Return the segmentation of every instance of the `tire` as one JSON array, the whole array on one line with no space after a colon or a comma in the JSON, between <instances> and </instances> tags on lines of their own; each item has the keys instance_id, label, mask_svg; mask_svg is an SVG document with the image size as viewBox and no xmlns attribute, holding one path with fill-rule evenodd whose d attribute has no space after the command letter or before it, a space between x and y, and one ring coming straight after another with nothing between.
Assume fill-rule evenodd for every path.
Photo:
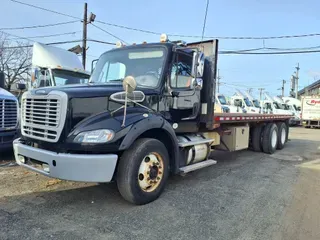
<instances>
[{"instance_id":1,"label":"tire","mask_svg":"<svg viewBox=\"0 0 320 240\"><path fill-rule=\"evenodd\" d=\"M262 125L257 125L252 129L252 133L251 138L252 136L251 143L253 151L257 152L261 152L262 150L262 135L264 126Z\"/></svg>"},{"instance_id":2,"label":"tire","mask_svg":"<svg viewBox=\"0 0 320 240\"><path fill-rule=\"evenodd\" d=\"M278 129L276 124L272 123L268 123L264 129L263 134L262 140L262 144L263 152L268 154L272 154L276 151L277 147L278 133Z\"/></svg>"},{"instance_id":3,"label":"tire","mask_svg":"<svg viewBox=\"0 0 320 240\"><path fill-rule=\"evenodd\" d=\"M285 123L287 130L286 138L286 142L290 141L289 140L289 128L290 128L288 123Z\"/></svg>"},{"instance_id":4,"label":"tire","mask_svg":"<svg viewBox=\"0 0 320 240\"><path fill-rule=\"evenodd\" d=\"M169 173L169 156L166 148L163 143L155 139L143 138L135 141L131 147L122 154L118 167L117 174L117 185L120 193L124 199L134 204L141 205L146 204L155 200L160 196L164 189Z\"/></svg>"},{"instance_id":5,"label":"tire","mask_svg":"<svg viewBox=\"0 0 320 240\"><path fill-rule=\"evenodd\" d=\"M288 129L287 125L283 122L279 122L278 124L277 122L278 134L278 138L277 149L281 150L282 149L283 149L285 144L287 141Z\"/></svg>"}]
</instances>

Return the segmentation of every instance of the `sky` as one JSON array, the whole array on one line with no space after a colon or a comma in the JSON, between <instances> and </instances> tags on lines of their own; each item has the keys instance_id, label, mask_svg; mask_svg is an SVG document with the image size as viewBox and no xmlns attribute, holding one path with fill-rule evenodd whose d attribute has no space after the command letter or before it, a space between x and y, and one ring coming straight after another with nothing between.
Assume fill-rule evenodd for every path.
<instances>
[{"instance_id":1,"label":"sky","mask_svg":"<svg viewBox=\"0 0 320 240\"><path fill-rule=\"evenodd\" d=\"M318 28L320 21L319 13L320 1L314 0L299 1L295 0L210 0L208 10L206 26L204 35L216 37L233 36L258 37L307 34L320 32ZM168 34L170 40L183 40L187 42L199 41L199 38L188 38L170 37L170 33L184 35L201 35L203 26L205 9L207 0L190 1L184 0L163 0L159 1L149 0L123 0L119 1L99 0L19 0L19 1L82 18L83 14L84 2L88 2L88 11L97 15L96 20L141 29ZM272 55L218 55L218 67L220 71L221 81L220 92L229 95L233 95L236 87L242 90L253 88L253 94L258 96L258 88L263 86L271 95L277 95L281 93L282 79L286 80L285 92L288 96L290 85L290 77L294 72L298 62L300 64L299 89L320 78L320 53L310 54ZM72 21L75 19L26 6L7 0L0 0L1 9L0 20L0 28L11 27L19 27L50 24L60 22ZM221 39L219 43L219 50L236 50L267 47L282 48L292 48L311 47L319 45L319 37L314 37L265 40L229 40ZM74 32L74 34L45 38L37 38L33 40L45 43L60 41L78 40L82 39L82 23L80 22L51 27L19 30L2 30L8 33L23 37L27 37ZM129 43L152 42L159 42L160 36L106 25L96 22L95 24ZM89 42L87 54L87 70L90 70L91 61L97 58L104 52L112 48L112 46L97 43ZM88 38L110 42L115 42L119 40L92 26L88 25ZM59 45L59 47L67 49L73 47L78 43Z\"/></svg>"}]
</instances>

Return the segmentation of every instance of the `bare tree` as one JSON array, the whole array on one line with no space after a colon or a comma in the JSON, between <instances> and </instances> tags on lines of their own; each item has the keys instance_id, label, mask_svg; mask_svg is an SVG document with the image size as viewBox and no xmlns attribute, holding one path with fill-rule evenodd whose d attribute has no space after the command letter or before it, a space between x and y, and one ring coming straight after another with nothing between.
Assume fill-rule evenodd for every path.
<instances>
[{"instance_id":1,"label":"bare tree","mask_svg":"<svg viewBox=\"0 0 320 240\"><path fill-rule=\"evenodd\" d=\"M8 38L6 34L0 32L0 69L4 72L5 76L6 84L9 91L12 85L13 84L20 80L27 80L28 76L30 75L29 70L31 66L31 48L25 47L26 43L19 42L17 41L13 41Z\"/></svg>"}]
</instances>

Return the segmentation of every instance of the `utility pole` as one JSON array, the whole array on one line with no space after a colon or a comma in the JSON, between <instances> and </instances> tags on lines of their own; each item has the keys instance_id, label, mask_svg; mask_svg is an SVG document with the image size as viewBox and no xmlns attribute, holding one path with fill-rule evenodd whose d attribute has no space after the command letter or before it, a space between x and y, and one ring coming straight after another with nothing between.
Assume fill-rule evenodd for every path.
<instances>
[{"instance_id":1,"label":"utility pole","mask_svg":"<svg viewBox=\"0 0 320 240\"><path fill-rule=\"evenodd\" d=\"M218 68L217 77L217 93L219 93L219 91L220 81L221 77L219 73L219 69Z\"/></svg>"},{"instance_id":2,"label":"utility pole","mask_svg":"<svg viewBox=\"0 0 320 240\"><path fill-rule=\"evenodd\" d=\"M296 85L296 91L295 96L297 100L298 98L298 85L299 87L298 83L299 77L299 73L300 67L299 69L299 64L298 62L296 69L295 83Z\"/></svg>"},{"instance_id":3,"label":"utility pole","mask_svg":"<svg viewBox=\"0 0 320 240\"><path fill-rule=\"evenodd\" d=\"M262 100L262 93L264 89L265 91L265 88L258 88L258 89L260 92L260 103Z\"/></svg>"},{"instance_id":4,"label":"utility pole","mask_svg":"<svg viewBox=\"0 0 320 240\"><path fill-rule=\"evenodd\" d=\"M286 81L284 80L282 80L282 97L284 97L284 88Z\"/></svg>"},{"instance_id":5,"label":"utility pole","mask_svg":"<svg viewBox=\"0 0 320 240\"><path fill-rule=\"evenodd\" d=\"M87 45L86 47L87 41L87 3L84 3L84 8L83 25L83 31L82 48L82 63L85 70L86 64L86 51Z\"/></svg>"}]
</instances>

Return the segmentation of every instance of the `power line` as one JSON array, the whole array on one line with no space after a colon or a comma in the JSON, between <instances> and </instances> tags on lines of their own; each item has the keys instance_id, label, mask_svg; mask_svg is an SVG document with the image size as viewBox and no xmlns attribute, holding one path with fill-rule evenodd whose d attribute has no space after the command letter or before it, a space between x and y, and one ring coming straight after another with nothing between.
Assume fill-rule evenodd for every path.
<instances>
[{"instance_id":1,"label":"power line","mask_svg":"<svg viewBox=\"0 0 320 240\"><path fill-rule=\"evenodd\" d=\"M276 39L293 38L314 37L320 36L320 33L312 33L308 34L289 35L271 36L254 37L246 36L204 36L203 38L208 39L215 39L236 40L265 40ZM129 30L141 32L149 34L158 35L162 34L162 33L154 31L136 28L107 22L101 21L95 21L97 22L106 25L110 26L124 29ZM203 36L195 35L191 35L177 34L167 33L168 36L178 37L193 38L202 38L202 37Z\"/></svg>"},{"instance_id":2,"label":"power line","mask_svg":"<svg viewBox=\"0 0 320 240\"><path fill-rule=\"evenodd\" d=\"M80 42L83 40L81 39L79 40L63 41L58 42L44 43L46 45L57 45L71 43ZM33 47L33 45L26 45L22 46L18 46L4 47L0 49L11 49L22 48L26 48ZM109 45L117 45L114 43L108 42L92 39L87 39L87 41L95 42L100 43L106 44Z\"/></svg>"},{"instance_id":3,"label":"power line","mask_svg":"<svg viewBox=\"0 0 320 240\"><path fill-rule=\"evenodd\" d=\"M57 42L45 43L45 45L55 45L64 44L77 42L81 42L83 40L74 40L70 41L63 41ZM3 49L11 49L22 48L26 48L33 47L33 45L26 45L22 46L13 46L0 48Z\"/></svg>"},{"instance_id":4,"label":"power line","mask_svg":"<svg viewBox=\"0 0 320 240\"><path fill-rule=\"evenodd\" d=\"M114 43L108 42L99 40L91 39L87 39L87 41L89 41L99 43L110 45L117 45Z\"/></svg>"},{"instance_id":5,"label":"power line","mask_svg":"<svg viewBox=\"0 0 320 240\"><path fill-rule=\"evenodd\" d=\"M23 37L13 34L5 32L0 30L0 32L1 32L8 35L21 39L23 39L34 42L35 41L27 37Z\"/></svg>"},{"instance_id":6,"label":"power line","mask_svg":"<svg viewBox=\"0 0 320 240\"><path fill-rule=\"evenodd\" d=\"M319 53L320 51L320 50L311 50L307 51L308 50L304 51L286 51L268 52L245 52L227 51L220 51L219 54L228 55L236 54L237 55L274 55L295 54L313 53Z\"/></svg>"},{"instance_id":7,"label":"power line","mask_svg":"<svg viewBox=\"0 0 320 240\"><path fill-rule=\"evenodd\" d=\"M67 14L63 13L48 9L44 8L34 5L22 2L16 0L12 0L10 1L14 2L31 7L43 10L44 11L50 12L53 13L64 16L70 17L76 19L81 20L83 19ZM91 23L93 26L108 34L113 37L127 44L129 44L120 38L111 33L106 30L103 29L98 26L97 26L92 23Z\"/></svg>"},{"instance_id":8,"label":"power line","mask_svg":"<svg viewBox=\"0 0 320 240\"><path fill-rule=\"evenodd\" d=\"M102 28L101 28L98 26L92 23L91 24L91 25L97 28L113 37L127 44L129 44L127 42L111 33L108 31Z\"/></svg>"},{"instance_id":9,"label":"power line","mask_svg":"<svg viewBox=\"0 0 320 240\"><path fill-rule=\"evenodd\" d=\"M309 34L288 35L272 36L253 37L243 36L205 36L202 38L208 39L215 39L236 40L265 40L276 39L295 38L312 37L316 37L320 36L320 33L311 33ZM95 22L115 27L129 30L142 32L145 33L157 35L161 35L163 33L148 30L130 27L122 25L115 24L107 22L101 21L96 20ZM79 20L83 20L81 18L77 17L67 14L48 9L15 0L10 0L13 2L39 9L49 12ZM169 33L166 35L175 37L196 38L201 38L203 37L198 35L193 35L173 34Z\"/></svg>"},{"instance_id":10,"label":"power line","mask_svg":"<svg viewBox=\"0 0 320 240\"><path fill-rule=\"evenodd\" d=\"M15 0L10 0L13 2L17 3L31 7L43 10L44 11L45 11L53 13L64 16L69 17L80 20L81 20L83 19L67 14L63 13L48 9L44 8L34 5L22 2Z\"/></svg>"},{"instance_id":11,"label":"power line","mask_svg":"<svg viewBox=\"0 0 320 240\"><path fill-rule=\"evenodd\" d=\"M46 35L35 36L29 37L21 37L9 38L8 40L24 39L26 38L30 39L41 38L54 37L58 36L71 35L75 34L79 32L82 32L80 31L76 31L74 32L60 33L56 34Z\"/></svg>"},{"instance_id":12,"label":"power line","mask_svg":"<svg viewBox=\"0 0 320 240\"><path fill-rule=\"evenodd\" d=\"M73 23L78 22L78 20L74 21L62 22L57 23L42 25L27 26L21 27L12 27L0 28L0 30L15 30L26 29L41 28L48 27L57 26Z\"/></svg>"}]
</instances>

